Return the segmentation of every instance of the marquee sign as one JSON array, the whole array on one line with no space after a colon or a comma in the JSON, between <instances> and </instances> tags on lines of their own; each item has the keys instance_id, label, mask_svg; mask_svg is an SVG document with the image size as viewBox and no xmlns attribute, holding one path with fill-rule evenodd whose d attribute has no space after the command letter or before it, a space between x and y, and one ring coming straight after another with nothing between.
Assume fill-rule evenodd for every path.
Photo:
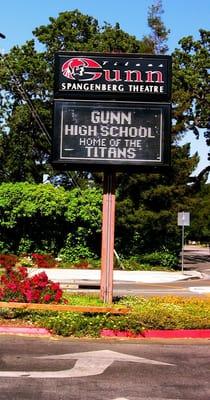
<instances>
[{"instance_id":1,"label":"marquee sign","mask_svg":"<svg viewBox=\"0 0 210 400\"><path fill-rule=\"evenodd\" d=\"M55 164L60 164L73 165L76 167L87 165L92 168L96 168L100 166L133 167L140 165L157 166L165 166L169 164L170 128L170 104L164 103L154 104L130 102L92 101L75 101L55 100L54 111L54 130L53 159Z\"/></svg>"},{"instance_id":2,"label":"marquee sign","mask_svg":"<svg viewBox=\"0 0 210 400\"><path fill-rule=\"evenodd\" d=\"M166 101L170 99L171 93L171 57L164 55L159 56L151 55L127 54L113 54L70 52L58 52L55 56L55 87L54 89L56 98L96 98L103 99L107 98L114 99L129 99L141 101Z\"/></svg>"}]
</instances>

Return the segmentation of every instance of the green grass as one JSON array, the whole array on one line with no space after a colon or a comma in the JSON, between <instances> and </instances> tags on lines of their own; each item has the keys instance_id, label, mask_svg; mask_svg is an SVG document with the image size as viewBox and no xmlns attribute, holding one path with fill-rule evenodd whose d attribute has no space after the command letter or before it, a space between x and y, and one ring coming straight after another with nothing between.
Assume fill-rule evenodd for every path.
<instances>
[{"instance_id":1,"label":"green grass","mask_svg":"<svg viewBox=\"0 0 210 400\"><path fill-rule=\"evenodd\" d=\"M71 294L67 292L64 292L64 296L62 297L67 300L69 305L88 306L104 306L104 304L102 300L100 299L98 295L90 294L92 295L86 294Z\"/></svg>"},{"instance_id":2,"label":"green grass","mask_svg":"<svg viewBox=\"0 0 210 400\"><path fill-rule=\"evenodd\" d=\"M55 334L64 336L95 337L99 336L102 328L127 331L128 330L138 333L145 329L210 329L210 298L203 299L195 297L188 298L180 297L157 297L147 298L130 296L116 299L114 306L120 307L124 306L130 308L131 312L125 315L115 315L108 313L104 314L90 313L60 312L42 312L44 311L35 312L15 310L1 310L0 317L0 323L8 322L20 325L21 323L33 324L50 329ZM67 299L69 304L87 306L103 306L104 304L97 295L73 294L65 294L65 298Z\"/></svg>"}]
</instances>

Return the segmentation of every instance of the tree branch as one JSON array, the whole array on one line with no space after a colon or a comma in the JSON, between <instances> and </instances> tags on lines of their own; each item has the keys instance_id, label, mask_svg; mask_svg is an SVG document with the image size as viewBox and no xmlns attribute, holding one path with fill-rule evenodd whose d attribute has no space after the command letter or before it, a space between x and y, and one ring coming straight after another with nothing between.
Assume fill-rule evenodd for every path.
<instances>
[{"instance_id":1,"label":"tree branch","mask_svg":"<svg viewBox=\"0 0 210 400\"><path fill-rule=\"evenodd\" d=\"M210 166L208 166L206 167L200 171L200 173L196 176L190 177L189 181L193 183L193 188L197 189L198 187L199 189L200 184L202 179L205 174L210 172Z\"/></svg>"}]
</instances>

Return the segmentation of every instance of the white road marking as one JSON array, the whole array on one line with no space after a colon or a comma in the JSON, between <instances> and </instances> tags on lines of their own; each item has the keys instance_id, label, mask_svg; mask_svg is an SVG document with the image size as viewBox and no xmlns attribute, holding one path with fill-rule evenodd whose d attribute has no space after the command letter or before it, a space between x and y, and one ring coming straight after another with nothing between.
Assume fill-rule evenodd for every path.
<instances>
[{"instance_id":1,"label":"white road marking","mask_svg":"<svg viewBox=\"0 0 210 400\"><path fill-rule=\"evenodd\" d=\"M131 397L129 398L116 398L111 400L164 400L162 399L164 398L145 397L143 398L141 397L140 399L138 396L138 399L135 397L136 398L132 397ZM165 398L163 399L166 400L181 400L180 398L174 399Z\"/></svg>"},{"instance_id":2,"label":"white road marking","mask_svg":"<svg viewBox=\"0 0 210 400\"><path fill-rule=\"evenodd\" d=\"M78 353L73 353L39 357L35 357L41 359L57 359L70 360L75 359L77 360L73 368L64 370L52 371L0 371L0 377L17 377L40 378L62 378L79 377L97 375L101 374L115 361L120 361L151 364L158 365L175 365L139 357L133 356L128 354L124 354L108 350L102 350L100 351L94 351Z\"/></svg>"},{"instance_id":3,"label":"white road marking","mask_svg":"<svg viewBox=\"0 0 210 400\"><path fill-rule=\"evenodd\" d=\"M200 287L189 287L189 290L193 292L202 293L210 293L210 286L202 286Z\"/></svg>"},{"instance_id":4,"label":"white road marking","mask_svg":"<svg viewBox=\"0 0 210 400\"><path fill-rule=\"evenodd\" d=\"M112 399L115 400L130 400L126 398L115 398L117 399Z\"/></svg>"}]
</instances>

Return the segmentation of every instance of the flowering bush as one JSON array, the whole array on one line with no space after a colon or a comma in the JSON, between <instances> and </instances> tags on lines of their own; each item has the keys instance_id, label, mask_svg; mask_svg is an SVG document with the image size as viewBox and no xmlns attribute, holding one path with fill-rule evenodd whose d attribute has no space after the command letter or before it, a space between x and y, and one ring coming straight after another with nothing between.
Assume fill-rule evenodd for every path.
<instances>
[{"instance_id":1,"label":"flowering bush","mask_svg":"<svg viewBox=\"0 0 210 400\"><path fill-rule=\"evenodd\" d=\"M20 256L18 260L18 264L16 265L19 265L27 267L33 267L34 265L34 264L31 257L28 255L24 255Z\"/></svg>"},{"instance_id":2,"label":"flowering bush","mask_svg":"<svg viewBox=\"0 0 210 400\"><path fill-rule=\"evenodd\" d=\"M7 270L7 271L13 268L17 262L18 261L18 257L14 255L6 254L0 254L0 267L8 269Z\"/></svg>"},{"instance_id":3,"label":"flowering bush","mask_svg":"<svg viewBox=\"0 0 210 400\"><path fill-rule=\"evenodd\" d=\"M49 280L45 272L42 272L32 277L28 277L28 273L26 268L22 266L6 267L6 272L1 276L0 281L1 286L0 291L0 301L28 302L29 303L58 303L62 302L62 295L63 293L60 287L59 283L55 283Z\"/></svg>"},{"instance_id":4,"label":"flowering bush","mask_svg":"<svg viewBox=\"0 0 210 400\"><path fill-rule=\"evenodd\" d=\"M33 253L31 256L31 258L34 264L39 268L53 268L57 267L58 263L53 257L52 255L48 254L43 254Z\"/></svg>"}]
</instances>

